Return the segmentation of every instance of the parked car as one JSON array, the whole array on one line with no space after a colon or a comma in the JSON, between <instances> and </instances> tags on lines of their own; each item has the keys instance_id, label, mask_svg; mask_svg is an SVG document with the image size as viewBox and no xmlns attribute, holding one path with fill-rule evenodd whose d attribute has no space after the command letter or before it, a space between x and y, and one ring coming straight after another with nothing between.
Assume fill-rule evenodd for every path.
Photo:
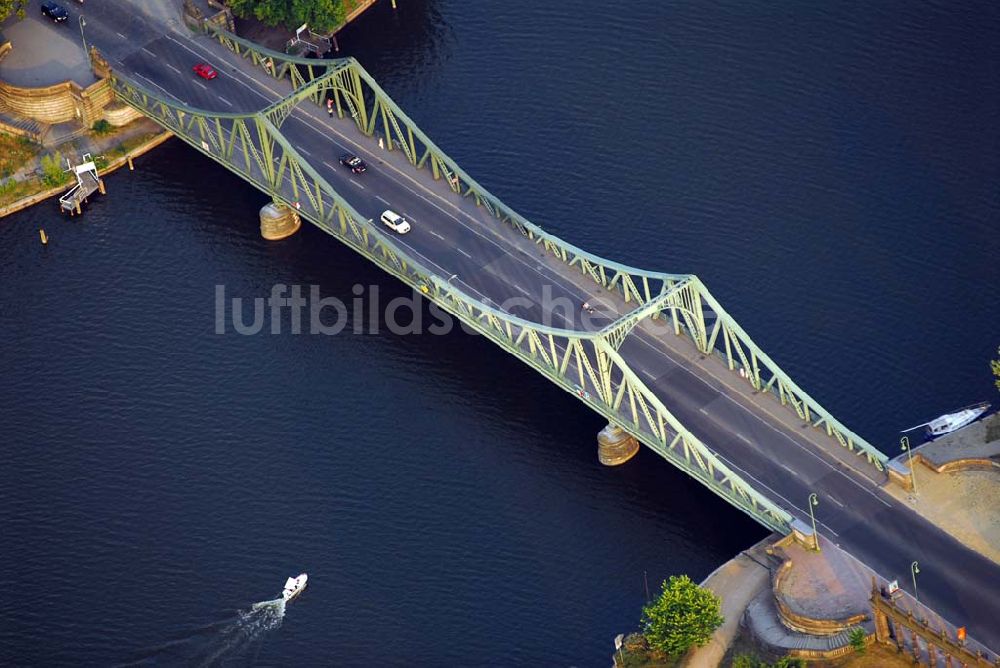
<instances>
[{"instance_id":1,"label":"parked car","mask_svg":"<svg viewBox=\"0 0 1000 668\"><path fill-rule=\"evenodd\" d=\"M41 14L54 22L59 23L67 21L69 17L68 13L66 9L54 2L43 2L41 5Z\"/></svg>"},{"instance_id":2,"label":"parked car","mask_svg":"<svg viewBox=\"0 0 1000 668\"><path fill-rule=\"evenodd\" d=\"M347 153L342 155L339 160L341 164L348 168L355 174L364 173L367 168L366 163L354 154Z\"/></svg>"},{"instance_id":3,"label":"parked car","mask_svg":"<svg viewBox=\"0 0 1000 668\"><path fill-rule=\"evenodd\" d=\"M207 80L215 79L218 75L216 71L209 65L205 63L200 63L193 66L193 71L200 77Z\"/></svg>"},{"instance_id":4,"label":"parked car","mask_svg":"<svg viewBox=\"0 0 1000 668\"><path fill-rule=\"evenodd\" d=\"M404 218L398 214L390 210L385 210L381 216L381 222L394 231L400 234L404 234L410 231L411 227L409 222Z\"/></svg>"}]
</instances>

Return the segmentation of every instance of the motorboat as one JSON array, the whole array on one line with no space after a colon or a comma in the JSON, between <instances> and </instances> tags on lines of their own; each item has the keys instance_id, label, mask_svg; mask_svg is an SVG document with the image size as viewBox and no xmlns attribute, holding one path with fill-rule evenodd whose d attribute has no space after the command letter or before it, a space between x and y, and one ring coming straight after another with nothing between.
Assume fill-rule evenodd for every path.
<instances>
[{"instance_id":1,"label":"motorboat","mask_svg":"<svg viewBox=\"0 0 1000 668\"><path fill-rule=\"evenodd\" d=\"M958 410L955 412L943 415L928 422L916 425L903 431L907 432L924 427L929 438L933 439L958 430L974 422L985 414L992 407L988 401Z\"/></svg>"},{"instance_id":2,"label":"motorboat","mask_svg":"<svg viewBox=\"0 0 1000 668\"><path fill-rule=\"evenodd\" d=\"M296 597L304 590L307 584L308 576L304 573L294 577L290 577L287 579L282 592L282 599L287 602Z\"/></svg>"}]
</instances>

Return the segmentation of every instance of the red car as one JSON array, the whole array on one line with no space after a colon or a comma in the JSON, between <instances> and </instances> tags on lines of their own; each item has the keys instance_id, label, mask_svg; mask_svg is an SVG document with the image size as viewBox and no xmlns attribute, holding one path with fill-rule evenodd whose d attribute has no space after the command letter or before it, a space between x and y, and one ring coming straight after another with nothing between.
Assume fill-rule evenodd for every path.
<instances>
[{"instance_id":1,"label":"red car","mask_svg":"<svg viewBox=\"0 0 1000 668\"><path fill-rule=\"evenodd\" d=\"M199 63L193 67L193 71L200 77L207 80L215 79L218 75L216 71L209 65L205 63Z\"/></svg>"}]
</instances>

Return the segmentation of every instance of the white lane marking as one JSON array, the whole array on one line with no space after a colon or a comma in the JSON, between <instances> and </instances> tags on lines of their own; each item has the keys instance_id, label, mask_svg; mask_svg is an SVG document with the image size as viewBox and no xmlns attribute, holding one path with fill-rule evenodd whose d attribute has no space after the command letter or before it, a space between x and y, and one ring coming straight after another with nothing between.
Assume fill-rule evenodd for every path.
<instances>
[{"instance_id":1,"label":"white lane marking","mask_svg":"<svg viewBox=\"0 0 1000 668\"><path fill-rule=\"evenodd\" d=\"M435 231L433 230L428 230L430 234L434 236L443 241L444 237Z\"/></svg>"},{"instance_id":2,"label":"white lane marking","mask_svg":"<svg viewBox=\"0 0 1000 668\"><path fill-rule=\"evenodd\" d=\"M177 100L183 104L187 105L187 102L178 97L147 77L140 73L136 73L136 76L141 77L155 87L160 89L162 91L167 95Z\"/></svg>"},{"instance_id":3,"label":"white lane marking","mask_svg":"<svg viewBox=\"0 0 1000 668\"><path fill-rule=\"evenodd\" d=\"M737 466L719 452L714 452L715 456L725 462L729 468L739 472L744 478L754 482L761 487L767 490L776 497L785 502L786 506L784 509L787 512L800 509L785 497L743 469ZM817 520L817 524L824 527L835 536L839 537L839 534L822 521Z\"/></svg>"},{"instance_id":4,"label":"white lane marking","mask_svg":"<svg viewBox=\"0 0 1000 668\"><path fill-rule=\"evenodd\" d=\"M653 380L657 379L655 375L649 371L645 369L640 369L642 373L652 380Z\"/></svg>"},{"instance_id":5,"label":"white lane marking","mask_svg":"<svg viewBox=\"0 0 1000 668\"><path fill-rule=\"evenodd\" d=\"M797 477L799 476L799 473L794 470L783 463L781 463L782 468L789 472Z\"/></svg>"},{"instance_id":6,"label":"white lane marking","mask_svg":"<svg viewBox=\"0 0 1000 668\"><path fill-rule=\"evenodd\" d=\"M709 415L708 411L705 408L701 407L703 408L699 408L699 411L705 415Z\"/></svg>"},{"instance_id":7,"label":"white lane marking","mask_svg":"<svg viewBox=\"0 0 1000 668\"><path fill-rule=\"evenodd\" d=\"M202 49L200 45L196 45L203 51L200 54L188 46L170 35L165 35L168 39L187 51L200 58L208 54L208 58L217 55L209 51ZM255 84L267 90L277 97L285 97L275 91L266 85L257 81L237 68L235 71ZM265 100L270 101L268 97L255 88L244 83L243 85L252 92Z\"/></svg>"},{"instance_id":8,"label":"white lane marking","mask_svg":"<svg viewBox=\"0 0 1000 668\"><path fill-rule=\"evenodd\" d=\"M844 475L843 472L838 469L834 469L841 473L846 478L858 487L869 494L875 498L881 503L887 507L891 508L894 506L875 494L870 490L849 476Z\"/></svg>"},{"instance_id":9,"label":"white lane marking","mask_svg":"<svg viewBox=\"0 0 1000 668\"><path fill-rule=\"evenodd\" d=\"M738 402L726 392L720 392L744 412L749 414L785 438L797 447L809 453L826 466L850 480L869 494L888 507L892 506L839 469L832 463L820 457L810 448L804 446L791 436L779 430L754 412ZM516 247L504 248L494 240L483 235L474 227L445 210L420 193L416 192L395 178L388 177L415 195L426 201L475 234L504 251L525 251ZM414 179L390 163L384 163L391 169L418 187L427 192L467 218L475 222L468 213L436 193L431 192ZM566 289L568 280L557 273L546 276L534 266L523 264L543 278L556 282ZM277 97L283 97L281 94L237 68L236 72L254 84L267 90ZM333 127L334 133L366 154L373 155L368 149ZM664 350L656 348L640 336L639 340L656 352L677 363L675 359ZM322 117L297 108L293 114L309 116L314 120L324 121ZM188 51L197 55L192 49L167 34L169 39ZM245 87L266 100L268 98L253 87L244 83ZM581 287L573 283L569 283L570 292L578 293ZM715 390L706 380L697 374L692 375L709 387ZM306 127L312 128L316 133L325 136L321 131L310 123L306 123ZM511 257L519 257L514 253L510 253ZM387 200L376 197L387 204Z\"/></svg>"},{"instance_id":10,"label":"white lane marking","mask_svg":"<svg viewBox=\"0 0 1000 668\"><path fill-rule=\"evenodd\" d=\"M193 81L194 83L202 88L207 91L208 89L206 85L195 79Z\"/></svg>"},{"instance_id":11,"label":"white lane marking","mask_svg":"<svg viewBox=\"0 0 1000 668\"><path fill-rule=\"evenodd\" d=\"M119 32L116 32L117 35L124 40L127 40L126 36Z\"/></svg>"},{"instance_id":12,"label":"white lane marking","mask_svg":"<svg viewBox=\"0 0 1000 668\"><path fill-rule=\"evenodd\" d=\"M400 181L389 176L391 180L416 196L424 200L473 233L514 257L518 256L510 251L526 253L523 249L512 246L508 248L485 236L476 228L466 222ZM468 213L440 195L429 190L410 176L406 174L390 163L384 163L392 170L422 190L424 190L470 220L475 223ZM266 100L270 100L253 86L259 86L277 97L285 97L270 87L252 77L240 68L236 68L236 72L242 77L251 82L252 86L238 80L232 79ZM370 156L374 155L367 148L341 132L338 128L331 127L334 133L342 139ZM517 258L526 266L544 279L556 282L566 288L566 279L556 274L549 278L535 266L530 265ZM308 116L313 120L326 121L322 116L313 114L297 107L292 114L299 117ZM186 45L167 34L166 37L194 55L200 55ZM309 122L304 125L327 139L326 134ZM570 282L571 292L578 292L580 288ZM204 52L201 45L194 45ZM379 197L380 200L388 204L386 200ZM355 184L364 189L360 184Z\"/></svg>"},{"instance_id":13,"label":"white lane marking","mask_svg":"<svg viewBox=\"0 0 1000 668\"><path fill-rule=\"evenodd\" d=\"M472 256L461 248L457 248L459 249L456 249L459 253L470 259L472 258Z\"/></svg>"},{"instance_id":14,"label":"white lane marking","mask_svg":"<svg viewBox=\"0 0 1000 668\"><path fill-rule=\"evenodd\" d=\"M381 195L376 195L376 199L382 202L387 205L389 205L389 204L388 200L384 199Z\"/></svg>"},{"instance_id":15,"label":"white lane marking","mask_svg":"<svg viewBox=\"0 0 1000 668\"><path fill-rule=\"evenodd\" d=\"M234 105L226 99L220 96L219 97L218 99L227 105L231 107Z\"/></svg>"},{"instance_id":16,"label":"white lane marking","mask_svg":"<svg viewBox=\"0 0 1000 668\"><path fill-rule=\"evenodd\" d=\"M165 63L165 66L177 73L179 74L181 73L179 69L168 63Z\"/></svg>"},{"instance_id":17,"label":"white lane marking","mask_svg":"<svg viewBox=\"0 0 1000 668\"><path fill-rule=\"evenodd\" d=\"M309 151L305 149L300 147L296 147L297 151L306 155L310 156L313 155Z\"/></svg>"},{"instance_id":18,"label":"white lane marking","mask_svg":"<svg viewBox=\"0 0 1000 668\"><path fill-rule=\"evenodd\" d=\"M513 288L514 287L519 291L526 295L530 295L531 293L518 284L513 284Z\"/></svg>"},{"instance_id":19,"label":"white lane marking","mask_svg":"<svg viewBox=\"0 0 1000 668\"><path fill-rule=\"evenodd\" d=\"M357 181L351 178L350 183L353 185L363 190L367 188L364 185ZM381 201L385 202L385 199Z\"/></svg>"},{"instance_id":20,"label":"white lane marking","mask_svg":"<svg viewBox=\"0 0 1000 668\"><path fill-rule=\"evenodd\" d=\"M748 414L773 431L832 470L850 481L884 505L891 508L892 506L872 491L838 468L835 464L828 461L815 452L813 447L807 447L791 436L777 428L754 411L741 403L728 393L728 388L718 393L731 402L744 413ZM684 363L676 359L670 352L675 352L664 345L658 348L640 334L638 340L656 353L665 357L677 365L683 367ZM715 387L699 374L690 375L706 386L718 392Z\"/></svg>"},{"instance_id":21,"label":"white lane marking","mask_svg":"<svg viewBox=\"0 0 1000 668\"><path fill-rule=\"evenodd\" d=\"M835 498L829 495L825 497L832 501L840 507L843 508L846 506L841 502Z\"/></svg>"},{"instance_id":22,"label":"white lane marking","mask_svg":"<svg viewBox=\"0 0 1000 668\"><path fill-rule=\"evenodd\" d=\"M150 56L154 58L159 58L156 54L152 52L148 49L144 47L143 46L141 50Z\"/></svg>"},{"instance_id":23,"label":"white lane marking","mask_svg":"<svg viewBox=\"0 0 1000 668\"><path fill-rule=\"evenodd\" d=\"M736 433L736 436L740 439L748 444L752 444L752 442L745 436L741 433Z\"/></svg>"},{"instance_id":24,"label":"white lane marking","mask_svg":"<svg viewBox=\"0 0 1000 668\"><path fill-rule=\"evenodd\" d=\"M328 167L333 170L336 170L336 167L330 163L324 160L324 161L321 162Z\"/></svg>"}]
</instances>

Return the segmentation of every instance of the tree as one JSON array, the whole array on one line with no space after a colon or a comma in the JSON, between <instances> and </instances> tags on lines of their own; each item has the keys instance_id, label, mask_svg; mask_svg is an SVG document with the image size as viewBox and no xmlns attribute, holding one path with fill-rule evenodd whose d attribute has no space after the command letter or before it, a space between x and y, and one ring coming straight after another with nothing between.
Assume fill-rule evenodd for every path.
<instances>
[{"instance_id":1,"label":"tree","mask_svg":"<svg viewBox=\"0 0 1000 668\"><path fill-rule=\"evenodd\" d=\"M228 5L235 15L245 19L252 16L268 26L282 25L291 30L307 22L313 31L321 34L329 32L343 23L346 13L343 0L229 0Z\"/></svg>"},{"instance_id":2,"label":"tree","mask_svg":"<svg viewBox=\"0 0 1000 668\"><path fill-rule=\"evenodd\" d=\"M1000 359L995 360L991 360L991 366L992 372L996 379L995 384L998 390L1000 390ZM1000 356L1000 348L998 348L998 356Z\"/></svg>"},{"instance_id":3,"label":"tree","mask_svg":"<svg viewBox=\"0 0 1000 668\"><path fill-rule=\"evenodd\" d=\"M16 13L19 19L23 19L25 16L25 7L27 3L27 0L0 0L0 21L5 20Z\"/></svg>"},{"instance_id":4,"label":"tree","mask_svg":"<svg viewBox=\"0 0 1000 668\"><path fill-rule=\"evenodd\" d=\"M324 34L330 32L344 21L346 13L342 0L292 0L291 15L296 26L307 22L315 33Z\"/></svg>"},{"instance_id":5,"label":"tree","mask_svg":"<svg viewBox=\"0 0 1000 668\"><path fill-rule=\"evenodd\" d=\"M701 646L708 642L712 634L724 621L720 613L721 599L712 592L695 584L686 575L670 577L668 581L664 581L660 597L643 608L642 621L643 633L653 649L661 651L672 657L678 657L694 646Z\"/></svg>"}]
</instances>

